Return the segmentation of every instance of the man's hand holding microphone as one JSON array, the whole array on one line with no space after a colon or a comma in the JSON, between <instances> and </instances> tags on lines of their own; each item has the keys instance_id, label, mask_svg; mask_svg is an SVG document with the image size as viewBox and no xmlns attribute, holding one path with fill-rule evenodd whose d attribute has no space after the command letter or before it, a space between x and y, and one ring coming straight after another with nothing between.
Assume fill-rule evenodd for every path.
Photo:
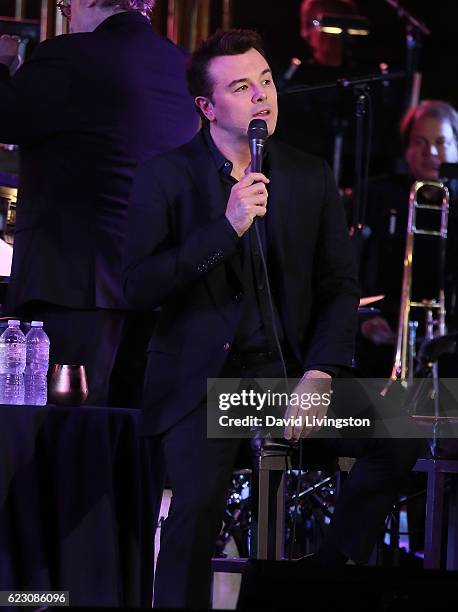
<instances>
[{"instance_id":1,"label":"man's hand holding microphone","mask_svg":"<svg viewBox=\"0 0 458 612\"><path fill-rule=\"evenodd\" d=\"M270 180L263 174L250 171L237 183L232 187L225 214L234 229L240 237L250 228L256 216L262 217L266 214L266 210L268 195L266 187Z\"/></svg>"},{"instance_id":2,"label":"man's hand holding microphone","mask_svg":"<svg viewBox=\"0 0 458 612\"><path fill-rule=\"evenodd\" d=\"M248 126L247 134L251 157L251 164L245 171L245 176L236 184L232 187L225 215L240 238L249 229L257 216L263 217L266 213L268 195L266 186L270 181L262 172L263 155L265 143L268 137L268 130L266 122L261 119L253 119Z\"/></svg>"}]
</instances>

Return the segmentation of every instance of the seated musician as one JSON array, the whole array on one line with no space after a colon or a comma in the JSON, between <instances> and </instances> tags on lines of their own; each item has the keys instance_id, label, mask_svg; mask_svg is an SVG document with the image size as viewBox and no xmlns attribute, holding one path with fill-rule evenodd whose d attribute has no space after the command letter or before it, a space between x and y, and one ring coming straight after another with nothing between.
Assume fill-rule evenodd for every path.
<instances>
[{"instance_id":1,"label":"seated musician","mask_svg":"<svg viewBox=\"0 0 458 612\"><path fill-rule=\"evenodd\" d=\"M408 110L402 119L400 129L408 172L377 181L370 187L367 208L367 224L370 229L370 236L365 245L362 258L361 279L364 295L384 294L385 298L381 303L379 315L365 321L361 325L363 340L359 344L358 355L358 370L361 375L386 377L390 374L393 363L393 352L399 315L409 196L410 189L415 180L438 181L441 162L458 162L458 114L453 107L444 101L424 100L419 105ZM451 198L449 215L445 281L447 320L449 329L455 329L457 279L456 266L452 265L457 255L458 215L453 204L457 194L456 180L448 182ZM430 263L418 248L416 256L422 258L422 272L426 284Z\"/></svg>"},{"instance_id":2,"label":"seated musician","mask_svg":"<svg viewBox=\"0 0 458 612\"><path fill-rule=\"evenodd\" d=\"M372 43L370 32L369 36L332 34L321 30L316 22L327 16L340 21L365 18L359 12L353 0L303 0L300 5L298 24L298 37L288 43L289 56L279 54L271 59L277 88L282 92L298 86L316 86L335 83L339 79L379 74L382 66L387 67L385 52L382 57ZM354 125L355 109L353 90L336 86L299 93L282 95L279 100L281 111L277 128L278 136L287 143L308 152L325 158L332 167L339 186L351 186L353 178L355 143ZM372 106L375 119L372 142L372 166L386 168L386 156L393 151L399 117L398 110L402 96L402 83L392 81L389 87L375 86ZM342 160L336 161L336 148L341 146ZM339 143L342 136L344 145L336 144L336 137Z\"/></svg>"}]
</instances>

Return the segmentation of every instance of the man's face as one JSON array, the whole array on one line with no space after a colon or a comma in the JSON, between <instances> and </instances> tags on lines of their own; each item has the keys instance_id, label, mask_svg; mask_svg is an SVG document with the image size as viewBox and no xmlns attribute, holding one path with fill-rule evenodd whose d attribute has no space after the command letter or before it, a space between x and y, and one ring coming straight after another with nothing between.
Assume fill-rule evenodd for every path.
<instances>
[{"instance_id":1,"label":"man's face","mask_svg":"<svg viewBox=\"0 0 458 612\"><path fill-rule=\"evenodd\" d=\"M424 116L413 125L410 136L409 143L406 153L406 158L411 174L418 180L438 180L440 164L444 162L454 163L458 162L458 153L457 142L451 125L449 121L431 117Z\"/></svg>"},{"instance_id":2,"label":"man's face","mask_svg":"<svg viewBox=\"0 0 458 612\"><path fill-rule=\"evenodd\" d=\"M327 11L326 2L311 4L305 0L300 7L300 29L301 37L305 39L312 49L315 60L325 65L338 66L343 62L341 36L321 32L319 28L314 25L314 20L320 21L326 13L347 14L348 10L345 5L339 6L330 5Z\"/></svg>"},{"instance_id":3,"label":"man's face","mask_svg":"<svg viewBox=\"0 0 458 612\"><path fill-rule=\"evenodd\" d=\"M215 129L232 139L240 137L246 140L247 127L253 118L259 118L266 121L269 135L273 133L276 126L278 113L276 88L273 82L271 71L264 57L256 49L251 49L245 53L238 55L216 57L209 63L208 70L209 77L213 85L213 93L210 100L200 98L201 102L208 101L199 105L210 122L212 130Z\"/></svg>"},{"instance_id":4,"label":"man's face","mask_svg":"<svg viewBox=\"0 0 458 612\"><path fill-rule=\"evenodd\" d=\"M314 58L324 65L336 66L340 66L343 60L342 49L342 42L340 36L322 32L317 27L312 27L309 31L307 41L313 50Z\"/></svg>"}]
</instances>

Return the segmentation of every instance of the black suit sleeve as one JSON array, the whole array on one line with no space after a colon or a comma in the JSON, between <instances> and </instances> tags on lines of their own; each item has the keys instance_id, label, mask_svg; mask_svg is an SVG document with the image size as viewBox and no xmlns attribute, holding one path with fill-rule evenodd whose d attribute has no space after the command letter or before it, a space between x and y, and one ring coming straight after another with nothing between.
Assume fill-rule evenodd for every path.
<instances>
[{"instance_id":1,"label":"black suit sleeve","mask_svg":"<svg viewBox=\"0 0 458 612\"><path fill-rule=\"evenodd\" d=\"M68 109L71 103L71 63L61 49L60 41L54 39L40 44L31 59L26 61L13 77L10 77L8 69L3 64L0 73L0 140L4 142L21 144L30 142L53 132L57 133L65 128L68 117Z\"/></svg>"},{"instance_id":2,"label":"black suit sleeve","mask_svg":"<svg viewBox=\"0 0 458 612\"><path fill-rule=\"evenodd\" d=\"M357 322L357 311L360 293L358 283L354 250L348 235L343 206L339 198L330 167L324 163L324 198L321 212L320 225L313 270L311 333L306 352L305 369L312 369L320 364L321 368L338 366L351 367L354 351L354 345Z\"/></svg>"},{"instance_id":3,"label":"black suit sleeve","mask_svg":"<svg viewBox=\"0 0 458 612\"><path fill-rule=\"evenodd\" d=\"M183 238L178 238L177 223L174 207L173 197L163 189L161 178L161 166L151 160L138 168L134 181L129 212L127 243L125 254L124 279L124 294L129 303L135 307L145 309L157 307L188 288L195 282L202 279L209 271L235 253L238 241L238 236L224 215L197 228ZM168 172L162 168L162 173Z\"/></svg>"}]
</instances>

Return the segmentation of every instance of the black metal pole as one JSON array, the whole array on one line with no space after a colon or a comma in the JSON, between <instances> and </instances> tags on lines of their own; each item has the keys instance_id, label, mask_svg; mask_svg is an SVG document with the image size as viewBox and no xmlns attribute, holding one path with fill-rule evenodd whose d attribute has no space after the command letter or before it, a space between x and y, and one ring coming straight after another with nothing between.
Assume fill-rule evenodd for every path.
<instances>
[{"instance_id":1,"label":"black metal pole","mask_svg":"<svg viewBox=\"0 0 458 612\"><path fill-rule=\"evenodd\" d=\"M364 214L363 189L363 177L364 147L364 133L366 109L367 95L366 86L358 86L355 91L356 99L355 110L356 128L355 151L355 168L354 181L353 204L352 226L351 232L354 239L359 239L362 229L362 222ZM366 151L366 155L371 154Z\"/></svg>"}]
</instances>

